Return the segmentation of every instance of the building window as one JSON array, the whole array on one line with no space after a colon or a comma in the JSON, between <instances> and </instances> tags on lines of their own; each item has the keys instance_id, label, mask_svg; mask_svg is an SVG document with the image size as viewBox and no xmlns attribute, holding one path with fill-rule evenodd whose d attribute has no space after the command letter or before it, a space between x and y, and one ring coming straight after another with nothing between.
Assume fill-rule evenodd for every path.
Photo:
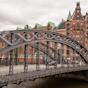
<instances>
[{"instance_id":1,"label":"building window","mask_svg":"<svg viewBox=\"0 0 88 88\"><path fill-rule=\"evenodd\" d=\"M69 51L68 49L67 52L68 56L70 52Z\"/></svg>"}]
</instances>

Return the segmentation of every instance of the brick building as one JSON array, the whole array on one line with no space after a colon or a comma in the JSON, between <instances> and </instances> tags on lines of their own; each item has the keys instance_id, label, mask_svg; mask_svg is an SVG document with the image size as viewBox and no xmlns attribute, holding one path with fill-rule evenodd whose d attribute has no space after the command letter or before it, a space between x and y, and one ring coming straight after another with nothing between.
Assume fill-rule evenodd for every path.
<instances>
[{"instance_id":1,"label":"brick building","mask_svg":"<svg viewBox=\"0 0 88 88\"><path fill-rule=\"evenodd\" d=\"M58 27L60 30L63 30L67 32L64 34L72 38L80 43L88 49L88 13L87 13L84 15L82 15L81 11L80 4L81 3L77 2L76 7L72 15L71 14L70 10L66 21L62 20L62 21ZM75 54L77 56L75 52L71 49L70 50L68 46L65 50L66 50L66 57L72 56L70 57L72 58Z\"/></svg>"},{"instance_id":2,"label":"brick building","mask_svg":"<svg viewBox=\"0 0 88 88\"><path fill-rule=\"evenodd\" d=\"M87 13L84 15L82 15L81 11L80 4L81 3L77 2L76 7L72 15L71 14L70 10L66 21L64 20L62 20L60 24L57 26L55 26L55 24L51 22L48 22L47 26L43 26L39 24L36 24L34 28L32 29L40 30L55 31L62 34L66 35L76 40L83 45L88 49L88 13ZM64 51L64 57L67 58L72 58L70 59L74 60L74 57L78 56L72 49L64 45L63 47ZM23 47L19 47L17 50L18 55L17 56L16 61L23 62L24 60L24 54L23 56L24 51ZM34 50L33 48L29 48L29 52L32 54L28 56L29 58L29 62L31 62L35 63L35 58L36 54L34 54ZM6 55L1 55L1 59L3 60L7 59ZM0 42L0 47L5 47L5 43L4 42ZM41 60L41 64L43 61L44 60Z\"/></svg>"}]
</instances>

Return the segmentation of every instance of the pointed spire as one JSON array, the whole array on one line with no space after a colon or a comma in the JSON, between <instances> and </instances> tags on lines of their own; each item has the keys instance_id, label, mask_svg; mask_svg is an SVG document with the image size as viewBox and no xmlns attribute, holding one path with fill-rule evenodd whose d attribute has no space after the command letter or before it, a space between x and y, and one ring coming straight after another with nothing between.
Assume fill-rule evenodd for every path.
<instances>
[{"instance_id":1,"label":"pointed spire","mask_svg":"<svg viewBox=\"0 0 88 88\"><path fill-rule=\"evenodd\" d=\"M67 20L71 20L71 13L70 10L68 15Z\"/></svg>"},{"instance_id":2,"label":"pointed spire","mask_svg":"<svg viewBox=\"0 0 88 88\"><path fill-rule=\"evenodd\" d=\"M80 4L80 2L77 2L75 10L72 16L72 19L75 20L82 20L83 18L81 11Z\"/></svg>"},{"instance_id":3,"label":"pointed spire","mask_svg":"<svg viewBox=\"0 0 88 88\"><path fill-rule=\"evenodd\" d=\"M80 2L77 2L76 7L78 9L80 9Z\"/></svg>"}]
</instances>

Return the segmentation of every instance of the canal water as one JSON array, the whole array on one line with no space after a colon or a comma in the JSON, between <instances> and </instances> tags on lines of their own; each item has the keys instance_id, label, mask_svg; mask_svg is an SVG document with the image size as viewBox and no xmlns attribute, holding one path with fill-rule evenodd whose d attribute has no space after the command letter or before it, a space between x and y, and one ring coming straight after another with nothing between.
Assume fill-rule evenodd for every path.
<instances>
[{"instance_id":1,"label":"canal water","mask_svg":"<svg viewBox=\"0 0 88 88\"><path fill-rule=\"evenodd\" d=\"M88 88L88 82L87 82L80 80L75 79L61 78L56 78L52 77L54 78L48 78L38 79L34 81L25 82L20 84L19 86L11 84L10 83L8 87L3 87L6 88Z\"/></svg>"},{"instance_id":2,"label":"canal water","mask_svg":"<svg viewBox=\"0 0 88 88\"><path fill-rule=\"evenodd\" d=\"M35 81L35 82L28 86L25 87L28 88L88 88L88 83L84 81L80 80L73 79L63 78L58 79L60 78L49 78L47 79L39 79Z\"/></svg>"}]
</instances>

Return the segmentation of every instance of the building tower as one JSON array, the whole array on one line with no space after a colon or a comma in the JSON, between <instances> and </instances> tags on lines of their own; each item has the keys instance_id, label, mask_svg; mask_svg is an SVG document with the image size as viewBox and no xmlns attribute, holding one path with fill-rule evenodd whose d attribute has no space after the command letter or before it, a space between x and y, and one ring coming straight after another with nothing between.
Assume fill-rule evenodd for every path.
<instances>
[{"instance_id":1,"label":"building tower","mask_svg":"<svg viewBox=\"0 0 88 88\"><path fill-rule=\"evenodd\" d=\"M85 24L81 11L80 4L78 1L76 5L75 11L74 11L72 16L70 15L70 11L66 22L66 26L65 26L67 33L66 35L72 38L78 42L84 45L85 45L85 31L84 33L85 28ZM74 54L75 55L77 56L73 50L69 48L67 48L67 56L70 56L70 58L74 58Z\"/></svg>"}]
</instances>

